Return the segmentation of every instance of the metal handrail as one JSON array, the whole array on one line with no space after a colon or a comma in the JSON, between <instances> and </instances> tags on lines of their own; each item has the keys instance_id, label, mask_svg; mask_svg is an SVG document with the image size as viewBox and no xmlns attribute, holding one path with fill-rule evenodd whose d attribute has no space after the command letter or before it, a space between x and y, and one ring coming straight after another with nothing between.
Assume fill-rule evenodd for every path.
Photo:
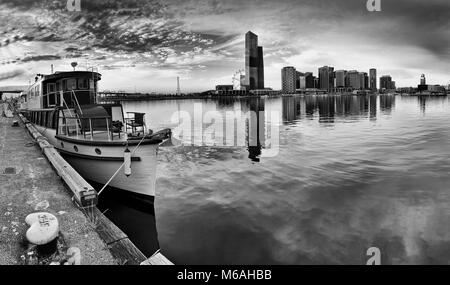
<instances>
[{"instance_id":1,"label":"metal handrail","mask_svg":"<svg viewBox=\"0 0 450 285\"><path fill-rule=\"evenodd\" d=\"M71 96L72 94L75 98L75 100L79 109L81 113L82 115L83 113L83 112L80 105L76 95L74 91L75 90L71 90Z\"/></svg>"}]
</instances>

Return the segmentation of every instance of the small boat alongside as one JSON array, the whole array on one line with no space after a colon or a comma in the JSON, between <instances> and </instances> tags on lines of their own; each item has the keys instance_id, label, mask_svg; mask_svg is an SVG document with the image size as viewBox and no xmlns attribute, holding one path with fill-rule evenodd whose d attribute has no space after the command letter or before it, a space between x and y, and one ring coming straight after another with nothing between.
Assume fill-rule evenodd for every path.
<instances>
[{"instance_id":1,"label":"small boat alongside","mask_svg":"<svg viewBox=\"0 0 450 285\"><path fill-rule=\"evenodd\" d=\"M22 99L21 111L36 128L85 179L92 181L101 185L107 184L113 188L127 191L145 197L154 197L155 193L157 158L158 149L160 145L171 139L171 131L168 129L155 132L147 127L144 113L129 113L125 115L121 104L109 105L97 104L97 95L98 83L101 79L101 74L91 71L70 71L68 72L58 72L48 75L39 74Z\"/></svg>"}]
</instances>

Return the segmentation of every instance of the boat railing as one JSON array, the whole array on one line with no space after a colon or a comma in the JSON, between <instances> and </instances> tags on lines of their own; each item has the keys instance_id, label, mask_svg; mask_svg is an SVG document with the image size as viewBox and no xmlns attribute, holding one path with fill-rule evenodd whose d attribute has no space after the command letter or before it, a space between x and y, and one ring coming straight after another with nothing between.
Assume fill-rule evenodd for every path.
<instances>
[{"instance_id":1,"label":"boat railing","mask_svg":"<svg viewBox=\"0 0 450 285\"><path fill-rule=\"evenodd\" d=\"M121 138L122 129L118 128L113 125L110 117L94 117L84 118L76 116L66 116L63 112L64 116L64 121L60 128L60 134L65 136L70 137L82 138L86 140L91 140L114 141L116 135Z\"/></svg>"}]
</instances>

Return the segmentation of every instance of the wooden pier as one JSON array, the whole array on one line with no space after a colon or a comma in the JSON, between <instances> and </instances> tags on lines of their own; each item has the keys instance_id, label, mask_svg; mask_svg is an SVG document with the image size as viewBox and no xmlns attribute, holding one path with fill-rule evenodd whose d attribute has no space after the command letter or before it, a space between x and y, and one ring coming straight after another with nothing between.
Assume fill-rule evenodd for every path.
<instances>
[{"instance_id":1,"label":"wooden pier","mask_svg":"<svg viewBox=\"0 0 450 285\"><path fill-rule=\"evenodd\" d=\"M0 216L0 257L0 264L17 264L12 255L4 254L7 248L15 248L11 252L20 251L20 243L13 238L23 236L24 228L23 221L28 214L40 210L51 212L61 219L62 231L65 237L69 236L83 254L87 248L90 255L85 264L155 265L160 264L169 265L173 264L166 258L159 254L148 259L130 240L127 235L102 214L95 206L97 202L97 194L94 188L81 177L59 154L53 146L20 114L13 118L0 118L0 207L8 210L5 214ZM13 236L6 237L9 223L14 226ZM20 127L12 127L13 120L20 120ZM14 221L2 219L15 213ZM83 226L86 230L79 230ZM80 236L83 232L88 234ZM3 243L5 239L9 244ZM70 222L66 221L70 217Z\"/></svg>"}]
</instances>

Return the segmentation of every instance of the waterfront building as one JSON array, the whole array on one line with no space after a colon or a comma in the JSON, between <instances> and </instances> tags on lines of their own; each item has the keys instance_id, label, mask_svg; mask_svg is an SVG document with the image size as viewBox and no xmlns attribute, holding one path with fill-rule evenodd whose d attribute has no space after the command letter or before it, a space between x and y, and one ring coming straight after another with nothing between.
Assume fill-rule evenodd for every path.
<instances>
[{"instance_id":1,"label":"waterfront building","mask_svg":"<svg viewBox=\"0 0 450 285\"><path fill-rule=\"evenodd\" d=\"M258 36L250 31L246 34L245 43L245 86L250 90L260 89L264 89L264 68L263 51L263 47L258 46Z\"/></svg>"},{"instance_id":2,"label":"waterfront building","mask_svg":"<svg viewBox=\"0 0 450 285\"><path fill-rule=\"evenodd\" d=\"M380 77L380 89L391 90L393 86L392 81L392 77L388 75L383 75L385 76Z\"/></svg>"},{"instance_id":3,"label":"waterfront building","mask_svg":"<svg viewBox=\"0 0 450 285\"><path fill-rule=\"evenodd\" d=\"M319 78L314 76L313 78L314 80L314 89L319 89L320 87L320 82Z\"/></svg>"},{"instance_id":4,"label":"waterfront building","mask_svg":"<svg viewBox=\"0 0 450 285\"><path fill-rule=\"evenodd\" d=\"M370 68L369 75L370 79L369 80L369 86L370 90L375 91L377 91L377 70L373 68L371 70Z\"/></svg>"},{"instance_id":5,"label":"waterfront building","mask_svg":"<svg viewBox=\"0 0 450 285\"><path fill-rule=\"evenodd\" d=\"M348 85L347 87L357 90L361 89L361 83L360 74L359 72L355 70L352 70L347 72Z\"/></svg>"},{"instance_id":6,"label":"waterfront building","mask_svg":"<svg viewBox=\"0 0 450 285\"><path fill-rule=\"evenodd\" d=\"M316 77L314 77L312 72L307 72L305 73L306 89L311 89L315 88L314 79Z\"/></svg>"},{"instance_id":7,"label":"waterfront building","mask_svg":"<svg viewBox=\"0 0 450 285\"><path fill-rule=\"evenodd\" d=\"M281 72L282 80L282 91L289 94L291 93L295 93L297 88L296 89L297 77L297 73L295 68L290 66L291 67L284 67Z\"/></svg>"},{"instance_id":8,"label":"waterfront building","mask_svg":"<svg viewBox=\"0 0 450 285\"><path fill-rule=\"evenodd\" d=\"M300 78L305 75L304 74L304 73L297 71L296 72L296 89L301 89L300 86Z\"/></svg>"},{"instance_id":9,"label":"waterfront building","mask_svg":"<svg viewBox=\"0 0 450 285\"><path fill-rule=\"evenodd\" d=\"M304 76L300 76L298 82L299 80L299 83L297 87L297 89L304 90L306 90L306 76L302 75Z\"/></svg>"},{"instance_id":10,"label":"waterfront building","mask_svg":"<svg viewBox=\"0 0 450 285\"><path fill-rule=\"evenodd\" d=\"M343 70L339 70L335 72L335 87L338 88L342 88L346 87L345 80L346 82L346 75L347 71Z\"/></svg>"},{"instance_id":11,"label":"waterfront building","mask_svg":"<svg viewBox=\"0 0 450 285\"><path fill-rule=\"evenodd\" d=\"M420 85L426 85L426 78L424 74L422 74L421 77L420 81Z\"/></svg>"},{"instance_id":12,"label":"waterfront building","mask_svg":"<svg viewBox=\"0 0 450 285\"><path fill-rule=\"evenodd\" d=\"M319 76L319 79L320 89L329 91L330 90L334 87L334 67L331 67L325 66L318 69Z\"/></svg>"}]
</instances>

